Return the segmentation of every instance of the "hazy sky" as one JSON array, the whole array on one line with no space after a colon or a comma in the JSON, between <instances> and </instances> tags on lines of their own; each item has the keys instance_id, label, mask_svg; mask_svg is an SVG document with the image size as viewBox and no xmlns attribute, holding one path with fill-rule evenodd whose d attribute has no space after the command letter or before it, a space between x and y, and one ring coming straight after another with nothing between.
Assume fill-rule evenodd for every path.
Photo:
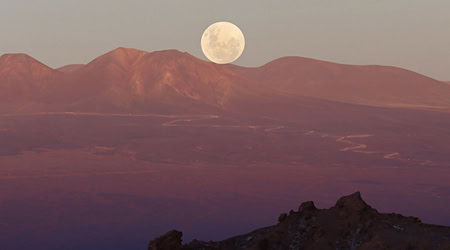
<instances>
[{"instance_id":1,"label":"hazy sky","mask_svg":"<svg viewBox=\"0 0 450 250\"><path fill-rule=\"evenodd\" d=\"M285 0L281 1L269 0L181 0L177 1L165 0L158 1L144 0L0 0L0 54L15 52L27 53L51 67L57 67L74 63L86 63L98 56L117 47L130 47L149 51L171 49L186 51L205 60L200 47L200 38L205 28L215 21L230 21L239 26L246 36L246 50L236 64L247 66L258 66L279 57L293 55L351 64L376 64L400 66L443 80L450 80L450 0Z\"/></svg>"}]
</instances>

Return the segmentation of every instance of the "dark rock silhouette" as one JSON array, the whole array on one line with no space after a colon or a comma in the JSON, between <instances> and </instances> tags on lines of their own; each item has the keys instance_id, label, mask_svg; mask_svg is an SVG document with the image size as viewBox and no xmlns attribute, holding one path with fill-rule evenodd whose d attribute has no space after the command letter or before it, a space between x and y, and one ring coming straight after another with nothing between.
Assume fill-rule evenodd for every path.
<instances>
[{"instance_id":1,"label":"dark rock silhouette","mask_svg":"<svg viewBox=\"0 0 450 250\"><path fill-rule=\"evenodd\" d=\"M153 242L149 245L149 249L152 250L164 249L171 250L176 250L183 249L182 242L182 233L178 231L173 230L158 238L152 241Z\"/></svg>"},{"instance_id":2,"label":"dark rock silhouette","mask_svg":"<svg viewBox=\"0 0 450 250\"><path fill-rule=\"evenodd\" d=\"M325 209L317 209L311 201L305 202L300 206L298 211L280 215L278 225L259 229L245 235L238 236L219 242L204 242L195 240L188 244L182 244L182 232L172 231L150 242L148 250L182 249L186 250L207 249L293 249L426 249L450 249L450 227L439 226L423 224L417 217L407 217L397 214L381 214L363 201L359 192L350 195L342 197L333 208Z\"/></svg>"}]
</instances>

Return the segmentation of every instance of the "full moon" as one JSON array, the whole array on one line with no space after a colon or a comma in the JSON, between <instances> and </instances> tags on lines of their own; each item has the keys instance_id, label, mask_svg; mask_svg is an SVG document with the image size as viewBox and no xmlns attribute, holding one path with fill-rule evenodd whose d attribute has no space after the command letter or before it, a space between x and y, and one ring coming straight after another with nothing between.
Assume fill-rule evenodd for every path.
<instances>
[{"instance_id":1,"label":"full moon","mask_svg":"<svg viewBox=\"0 0 450 250\"><path fill-rule=\"evenodd\" d=\"M204 32L201 41L201 45L203 52L208 59L213 62L219 64L226 64L231 63L237 60L242 54L244 50L245 46L245 39L243 34L241 30L235 25L231 23L227 22L218 22L209 26Z\"/></svg>"}]
</instances>

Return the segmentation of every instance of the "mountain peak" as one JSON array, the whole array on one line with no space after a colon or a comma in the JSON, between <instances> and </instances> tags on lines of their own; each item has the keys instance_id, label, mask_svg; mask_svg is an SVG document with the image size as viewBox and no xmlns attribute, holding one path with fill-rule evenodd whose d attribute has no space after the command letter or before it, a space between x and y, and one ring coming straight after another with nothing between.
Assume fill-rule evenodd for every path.
<instances>
[{"instance_id":1,"label":"mountain peak","mask_svg":"<svg viewBox=\"0 0 450 250\"><path fill-rule=\"evenodd\" d=\"M119 47L113 50L108 53L109 54L117 56L135 56L141 54L148 54L148 52L132 48Z\"/></svg>"},{"instance_id":2,"label":"mountain peak","mask_svg":"<svg viewBox=\"0 0 450 250\"><path fill-rule=\"evenodd\" d=\"M133 65L137 64L146 58L150 57L158 60L165 61L176 59L189 57L196 58L185 52L184 53L177 50L165 50L152 52L148 52L140 50L129 48L119 47L97 58L87 65L101 65L105 66L113 64L116 65L125 70L129 70Z\"/></svg>"},{"instance_id":3,"label":"mountain peak","mask_svg":"<svg viewBox=\"0 0 450 250\"><path fill-rule=\"evenodd\" d=\"M49 67L30 56L26 54L22 53L12 53L10 54L5 54L0 57L0 64L3 67L9 66L13 66L17 67L21 65L39 65L43 67L51 69Z\"/></svg>"},{"instance_id":4,"label":"mountain peak","mask_svg":"<svg viewBox=\"0 0 450 250\"><path fill-rule=\"evenodd\" d=\"M140 50L120 47L118 48L113 50L99 57L89 64L116 64L122 67L123 68L127 68L144 56L149 54L148 52L142 51Z\"/></svg>"},{"instance_id":5,"label":"mountain peak","mask_svg":"<svg viewBox=\"0 0 450 250\"><path fill-rule=\"evenodd\" d=\"M56 72L51 68L49 67L30 56L22 53L16 54L5 54L0 57L0 81L7 79L14 79L22 81L25 81L25 79L33 79L33 81L38 81L49 76L54 74Z\"/></svg>"},{"instance_id":6,"label":"mountain peak","mask_svg":"<svg viewBox=\"0 0 450 250\"><path fill-rule=\"evenodd\" d=\"M0 60L28 60L32 59L32 57L24 53L9 53L2 55L0 58Z\"/></svg>"},{"instance_id":7,"label":"mountain peak","mask_svg":"<svg viewBox=\"0 0 450 250\"><path fill-rule=\"evenodd\" d=\"M187 55L192 56L189 53L180 51L175 49L171 49L169 50L165 50L155 51L151 53L153 54L157 54L164 55L169 56L167 55L176 56L185 56Z\"/></svg>"},{"instance_id":8,"label":"mountain peak","mask_svg":"<svg viewBox=\"0 0 450 250\"><path fill-rule=\"evenodd\" d=\"M344 209L348 209L354 211L360 211L372 208L362 199L360 192L357 192L350 195L341 197L337 202L335 206L335 208Z\"/></svg>"},{"instance_id":9,"label":"mountain peak","mask_svg":"<svg viewBox=\"0 0 450 250\"><path fill-rule=\"evenodd\" d=\"M167 63L170 62L181 60L198 61L205 62L193 56L186 52L182 52L178 50L173 49L169 50L165 50L155 51L151 53L149 53L148 57L153 59L154 60Z\"/></svg>"},{"instance_id":10,"label":"mountain peak","mask_svg":"<svg viewBox=\"0 0 450 250\"><path fill-rule=\"evenodd\" d=\"M181 56L190 55L189 53L180 51L175 49L165 50L156 51L152 52L148 52L141 50L131 48L119 47L111 51L104 55L109 55L117 58L118 59L122 59L126 57L130 59L134 59L147 55L155 55L174 56Z\"/></svg>"}]
</instances>

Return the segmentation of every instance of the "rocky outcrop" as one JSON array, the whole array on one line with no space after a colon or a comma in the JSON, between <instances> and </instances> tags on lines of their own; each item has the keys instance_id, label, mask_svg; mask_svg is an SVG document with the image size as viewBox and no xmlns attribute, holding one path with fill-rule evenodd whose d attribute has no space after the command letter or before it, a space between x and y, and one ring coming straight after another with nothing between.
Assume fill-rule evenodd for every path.
<instances>
[{"instance_id":1,"label":"rocky outcrop","mask_svg":"<svg viewBox=\"0 0 450 250\"><path fill-rule=\"evenodd\" d=\"M450 227L438 226L424 224L416 217L407 217L397 214L381 214L363 201L359 192L342 197L333 208L325 209L317 209L312 201L304 202L299 208L297 212L292 211L287 214L281 214L277 225L256 230L248 234L234 237L220 242L204 242L195 240L188 244L182 244L182 232L172 231L150 242L148 249L153 250L179 249L188 250L196 250L219 249L223 250L234 249L335 249L347 249L351 250L356 249L422 249L427 250L436 249L441 250L450 249Z\"/></svg>"},{"instance_id":2,"label":"rocky outcrop","mask_svg":"<svg viewBox=\"0 0 450 250\"><path fill-rule=\"evenodd\" d=\"M148 248L150 250L178 250L183 249L182 242L182 233L178 231L173 230L160 237L156 239L151 242Z\"/></svg>"}]
</instances>

